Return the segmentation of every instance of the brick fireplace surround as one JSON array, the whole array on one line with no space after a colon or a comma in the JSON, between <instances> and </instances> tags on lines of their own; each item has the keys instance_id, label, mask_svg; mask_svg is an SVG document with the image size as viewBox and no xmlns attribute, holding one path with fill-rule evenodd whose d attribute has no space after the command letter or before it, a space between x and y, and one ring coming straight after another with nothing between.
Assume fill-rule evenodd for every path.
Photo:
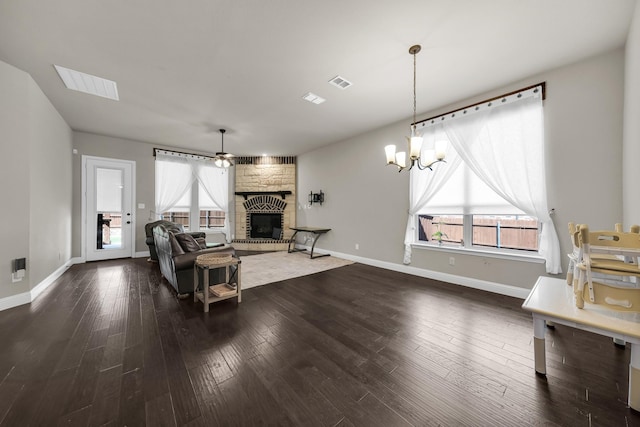
<instances>
[{"instance_id":1,"label":"brick fireplace surround","mask_svg":"<svg viewBox=\"0 0 640 427\"><path fill-rule=\"evenodd\" d=\"M235 157L235 192L262 193L251 195L235 195L235 238L232 242L235 249L242 250L257 250L262 251L285 250L293 232L290 228L296 225L296 157L282 156L266 157ZM264 238L251 238L251 216L255 213L282 213L281 224L282 234L280 239ZM292 194L280 194L289 190Z\"/></svg>"}]
</instances>

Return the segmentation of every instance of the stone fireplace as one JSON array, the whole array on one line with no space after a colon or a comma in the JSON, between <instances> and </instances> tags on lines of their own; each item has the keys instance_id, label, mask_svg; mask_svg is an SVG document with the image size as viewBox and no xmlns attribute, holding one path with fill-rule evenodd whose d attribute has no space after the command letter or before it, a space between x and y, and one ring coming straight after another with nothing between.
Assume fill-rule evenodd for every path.
<instances>
[{"instance_id":1,"label":"stone fireplace","mask_svg":"<svg viewBox=\"0 0 640 427\"><path fill-rule=\"evenodd\" d=\"M235 238L232 243L235 248L241 250L285 250L293 233L289 228L295 226L296 202L296 157L235 157Z\"/></svg>"}]
</instances>

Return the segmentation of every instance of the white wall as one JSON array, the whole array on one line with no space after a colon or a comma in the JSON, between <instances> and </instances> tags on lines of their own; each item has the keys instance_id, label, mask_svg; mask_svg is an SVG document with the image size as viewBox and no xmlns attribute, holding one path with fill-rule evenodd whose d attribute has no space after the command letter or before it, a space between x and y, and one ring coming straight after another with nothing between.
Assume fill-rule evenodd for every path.
<instances>
[{"instance_id":1,"label":"white wall","mask_svg":"<svg viewBox=\"0 0 640 427\"><path fill-rule=\"evenodd\" d=\"M29 219L30 224L29 243L29 257L32 261L29 266L33 286L39 283L60 266L71 258L72 198L72 131L37 85L32 81L29 89L30 111L30 132L29 159L30 164Z\"/></svg>"},{"instance_id":2,"label":"white wall","mask_svg":"<svg viewBox=\"0 0 640 427\"><path fill-rule=\"evenodd\" d=\"M2 134L0 161L0 198L3 202L3 207L0 211L0 233L3 243L0 247L0 299L20 295L30 291L69 260L71 252L71 130L28 74L0 61L0 127ZM11 283L11 260L22 257L27 258L27 275L21 282Z\"/></svg>"},{"instance_id":3,"label":"white wall","mask_svg":"<svg viewBox=\"0 0 640 427\"><path fill-rule=\"evenodd\" d=\"M640 223L640 197L638 197L638 183L640 183L640 168L637 163L640 158L640 3L636 2L635 12L632 21L626 45L624 119L623 168L624 178L623 183L624 205L624 222L626 227Z\"/></svg>"},{"instance_id":4,"label":"white wall","mask_svg":"<svg viewBox=\"0 0 640 427\"><path fill-rule=\"evenodd\" d=\"M622 134L624 51L620 49L572 65L549 71L422 115L424 118L542 81L547 81L547 98L544 105L545 112L546 161L550 208L557 210L554 220L561 241L563 254L570 252L566 224L570 221L590 224L594 227L611 227L622 220ZM321 226L333 229L318 242L318 248L401 265L403 252L403 240L408 208L408 174L385 164L383 147L390 143L401 143L408 130L408 119L298 157L298 225ZM448 264L450 253L428 249L414 249L413 267L530 289L538 276L545 274L544 264L502 260L481 256L456 254L455 267ZM321 189L326 193L324 205L305 209L306 197L311 189L315 192ZM594 172L578 178L581 169ZM568 263L563 259L564 270Z\"/></svg>"}]
</instances>

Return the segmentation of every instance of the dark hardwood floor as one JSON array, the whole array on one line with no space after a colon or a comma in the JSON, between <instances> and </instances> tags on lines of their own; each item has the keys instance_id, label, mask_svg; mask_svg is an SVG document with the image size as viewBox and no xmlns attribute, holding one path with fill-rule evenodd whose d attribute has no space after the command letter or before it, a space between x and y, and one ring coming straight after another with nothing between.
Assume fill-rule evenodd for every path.
<instances>
[{"instance_id":1,"label":"dark hardwood floor","mask_svg":"<svg viewBox=\"0 0 640 427\"><path fill-rule=\"evenodd\" d=\"M203 313L201 303L177 299L159 273L157 265L138 259L89 263L74 266L32 304L0 312L0 426L139 426L474 426L640 426L640 415L627 407L629 349L616 348L610 339L560 326L547 331L547 379L534 375L531 315L520 310L521 300L446 284L358 264L247 290L240 305L232 299L212 305L210 313Z\"/></svg>"}]
</instances>

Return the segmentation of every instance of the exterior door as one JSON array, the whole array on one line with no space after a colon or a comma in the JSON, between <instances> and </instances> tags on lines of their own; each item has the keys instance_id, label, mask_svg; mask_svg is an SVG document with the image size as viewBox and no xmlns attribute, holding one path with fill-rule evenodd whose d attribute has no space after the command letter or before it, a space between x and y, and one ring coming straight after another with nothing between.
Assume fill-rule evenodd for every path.
<instances>
[{"instance_id":1,"label":"exterior door","mask_svg":"<svg viewBox=\"0 0 640 427\"><path fill-rule=\"evenodd\" d=\"M130 257L134 257L133 236L134 224L133 209L133 171L135 166L134 162L112 159L83 156L86 207L85 214L85 238L86 260L91 261Z\"/></svg>"}]
</instances>

